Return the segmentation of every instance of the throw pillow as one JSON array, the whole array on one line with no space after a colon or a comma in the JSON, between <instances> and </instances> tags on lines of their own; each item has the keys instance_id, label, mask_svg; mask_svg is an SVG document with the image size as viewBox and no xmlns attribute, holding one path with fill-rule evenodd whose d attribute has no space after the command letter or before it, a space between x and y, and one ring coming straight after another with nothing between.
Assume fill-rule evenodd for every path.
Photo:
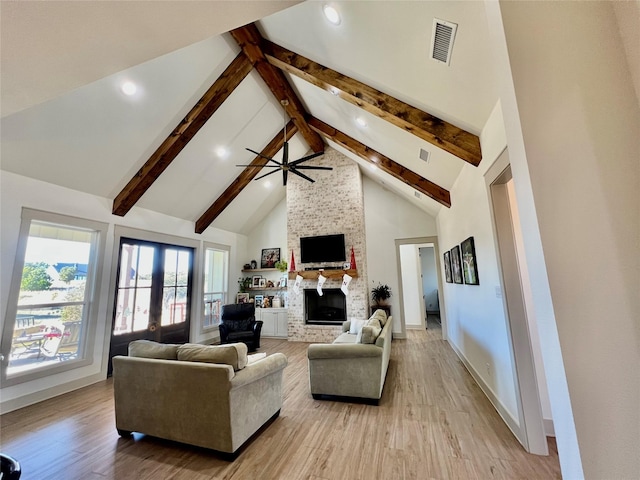
<instances>
[{"instance_id":1,"label":"throw pillow","mask_svg":"<svg viewBox=\"0 0 640 480\"><path fill-rule=\"evenodd\" d=\"M245 343L236 343L221 345L209 345L191 344L187 343L178 347L177 359L183 361L214 363L224 364L232 366L235 371L241 370L246 366L248 361L247 356L248 349Z\"/></svg>"},{"instance_id":2,"label":"throw pillow","mask_svg":"<svg viewBox=\"0 0 640 480\"><path fill-rule=\"evenodd\" d=\"M164 344L148 340L136 340L129 343L128 350L128 356L134 357L175 360L177 359L177 353L178 345L174 344Z\"/></svg>"},{"instance_id":3,"label":"throw pillow","mask_svg":"<svg viewBox=\"0 0 640 480\"><path fill-rule=\"evenodd\" d=\"M370 318L365 325L368 325L376 327L382 329L382 326L380 321L376 318Z\"/></svg>"},{"instance_id":4,"label":"throw pillow","mask_svg":"<svg viewBox=\"0 0 640 480\"><path fill-rule=\"evenodd\" d=\"M375 318L378 319L383 328L386 323L387 319L387 315L385 311L381 309L377 309L371 317L371 318Z\"/></svg>"},{"instance_id":5,"label":"throw pillow","mask_svg":"<svg viewBox=\"0 0 640 480\"><path fill-rule=\"evenodd\" d=\"M362 329L361 341L358 343L367 344L373 344L376 340L382 330L380 327L369 325L365 325Z\"/></svg>"},{"instance_id":6,"label":"throw pillow","mask_svg":"<svg viewBox=\"0 0 640 480\"><path fill-rule=\"evenodd\" d=\"M349 334L357 334L361 331L362 327L366 324L367 320L351 318Z\"/></svg>"}]
</instances>

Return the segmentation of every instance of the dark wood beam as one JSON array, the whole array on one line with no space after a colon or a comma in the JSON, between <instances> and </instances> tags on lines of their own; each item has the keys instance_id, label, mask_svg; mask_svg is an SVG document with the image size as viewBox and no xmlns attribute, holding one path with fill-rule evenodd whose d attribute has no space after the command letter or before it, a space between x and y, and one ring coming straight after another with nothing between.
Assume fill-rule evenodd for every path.
<instances>
[{"instance_id":1,"label":"dark wood beam","mask_svg":"<svg viewBox=\"0 0 640 480\"><path fill-rule=\"evenodd\" d=\"M289 73L297 76L323 89L331 91L345 100L377 116L462 159L475 166L479 164L482 158L479 137L472 134L365 84L286 49L267 40L263 40L261 45L262 51L271 64Z\"/></svg>"},{"instance_id":2,"label":"dark wood beam","mask_svg":"<svg viewBox=\"0 0 640 480\"><path fill-rule=\"evenodd\" d=\"M314 117L309 118L309 125L315 130L365 160L377 166L382 170L441 204L449 208L451 207L451 200L449 191L428 180L416 173L404 167L400 164L325 123Z\"/></svg>"},{"instance_id":3,"label":"dark wood beam","mask_svg":"<svg viewBox=\"0 0 640 480\"><path fill-rule=\"evenodd\" d=\"M261 170L260 168L246 167L240 174L196 222L195 232L199 234L203 233L204 231L258 174ZM290 121L284 130L279 132L262 151L261 154L268 157L272 157L283 147L285 132L286 131L287 142L298 130L293 121ZM262 157L257 156L249 165L256 166L264 166L269 162Z\"/></svg>"},{"instance_id":4,"label":"dark wood beam","mask_svg":"<svg viewBox=\"0 0 640 480\"><path fill-rule=\"evenodd\" d=\"M252 69L252 64L245 54L241 52L207 91L186 116L150 157L114 200L112 213L123 217L135 204L196 134Z\"/></svg>"},{"instance_id":5,"label":"dark wood beam","mask_svg":"<svg viewBox=\"0 0 640 480\"><path fill-rule=\"evenodd\" d=\"M322 152L324 148L324 143L321 137L307 125L308 114L298 96L283 73L268 62L263 53L261 47L263 39L255 24L249 24L230 31L231 35L254 65L255 68L278 101L289 100L285 108L287 115L291 118L309 146L315 153Z\"/></svg>"}]
</instances>

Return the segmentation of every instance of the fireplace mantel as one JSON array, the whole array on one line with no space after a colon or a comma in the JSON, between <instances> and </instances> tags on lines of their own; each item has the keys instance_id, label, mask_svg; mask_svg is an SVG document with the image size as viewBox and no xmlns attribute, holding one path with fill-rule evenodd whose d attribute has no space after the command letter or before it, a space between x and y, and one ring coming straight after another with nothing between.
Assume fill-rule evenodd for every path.
<instances>
[{"instance_id":1,"label":"fireplace mantel","mask_svg":"<svg viewBox=\"0 0 640 480\"><path fill-rule=\"evenodd\" d=\"M320 273L328 279L338 279L342 278L344 274L347 274L353 278L357 278L358 274L357 269L332 269L328 270L311 270L297 271L289 272L289 279L295 280L297 275L300 275L303 279L307 280L311 280L318 279Z\"/></svg>"}]
</instances>

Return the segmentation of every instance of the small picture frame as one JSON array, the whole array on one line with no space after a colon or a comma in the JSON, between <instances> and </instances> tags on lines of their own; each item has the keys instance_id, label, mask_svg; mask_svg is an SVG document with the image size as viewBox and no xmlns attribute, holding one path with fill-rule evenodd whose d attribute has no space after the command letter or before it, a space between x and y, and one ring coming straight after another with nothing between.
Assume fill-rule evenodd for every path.
<instances>
[{"instance_id":1,"label":"small picture frame","mask_svg":"<svg viewBox=\"0 0 640 480\"><path fill-rule=\"evenodd\" d=\"M236 303L249 303L249 293L238 293L236 297Z\"/></svg>"},{"instance_id":2,"label":"small picture frame","mask_svg":"<svg viewBox=\"0 0 640 480\"><path fill-rule=\"evenodd\" d=\"M275 268L275 264L280 260L280 248L269 248L265 249L262 249L261 262L261 268Z\"/></svg>"},{"instance_id":3,"label":"small picture frame","mask_svg":"<svg viewBox=\"0 0 640 480\"><path fill-rule=\"evenodd\" d=\"M285 275L283 275L280 280L279 285L282 288L287 287L288 277Z\"/></svg>"},{"instance_id":4,"label":"small picture frame","mask_svg":"<svg viewBox=\"0 0 640 480\"><path fill-rule=\"evenodd\" d=\"M264 278L260 277L259 281L258 288L265 288L266 286L266 278Z\"/></svg>"},{"instance_id":5,"label":"small picture frame","mask_svg":"<svg viewBox=\"0 0 640 480\"><path fill-rule=\"evenodd\" d=\"M254 275L252 278L252 288L256 288L260 287L260 279L263 278L259 275Z\"/></svg>"},{"instance_id":6,"label":"small picture frame","mask_svg":"<svg viewBox=\"0 0 640 480\"><path fill-rule=\"evenodd\" d=\"M448 251L444 253L444 261L445 281L448 283L453 283L452 273L451 268L451 260L450 255L451 255L449 251Z\"/></svg>"},{"instance_id":7,"label":"small picture frame","mask_svg":"<svg viewBox=\"0 0 640 480\"><path fill-rule=\"evenodd\" d=\"M460 252L460 247L457 245L451 249L451 261L452 275L454 283L459 284L463 284L462 270Z\"/></svg>"},{"instance_id":8,"label":"small picture frame","mask_svg":"<svg viewBox=\"0 0 640 480\"><path fill-rule=\"evenodd\" d=\"M261 308L263 304L264 295L255 295L254 298L254 303L256 308Z\"/></svg>"}]
</instances>

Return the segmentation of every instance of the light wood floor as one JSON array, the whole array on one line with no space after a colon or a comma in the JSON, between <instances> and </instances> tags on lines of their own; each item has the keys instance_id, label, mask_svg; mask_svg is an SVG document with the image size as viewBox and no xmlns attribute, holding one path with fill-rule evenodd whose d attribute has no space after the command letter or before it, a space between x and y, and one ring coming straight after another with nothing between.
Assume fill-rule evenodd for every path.
<instances>
[{"instance_id":1,"label":"light wood floor","mask_svg":"<svg viewBox=\"0 0 640 480\"><path fill-rule=\"evenodd\" d=\"M307 344L265 338L261 351L285 353L289 359L284 381L284 400L281 416L249 444L234 463L228 463L209 451L138 434L131 439L120 439L115 431L111 379L92 386L1 416L1 450L16 457L23 466L23 480L94 479L296 479L544 479L561 478L555 443L550 439L550 457L540 457L525 453L450 348L441 338L439 328L426 331L409 331L407 340L393 340L392 357L380 406L313 400L309 392L306 353Z\"/></svg>"}]
</instances>

